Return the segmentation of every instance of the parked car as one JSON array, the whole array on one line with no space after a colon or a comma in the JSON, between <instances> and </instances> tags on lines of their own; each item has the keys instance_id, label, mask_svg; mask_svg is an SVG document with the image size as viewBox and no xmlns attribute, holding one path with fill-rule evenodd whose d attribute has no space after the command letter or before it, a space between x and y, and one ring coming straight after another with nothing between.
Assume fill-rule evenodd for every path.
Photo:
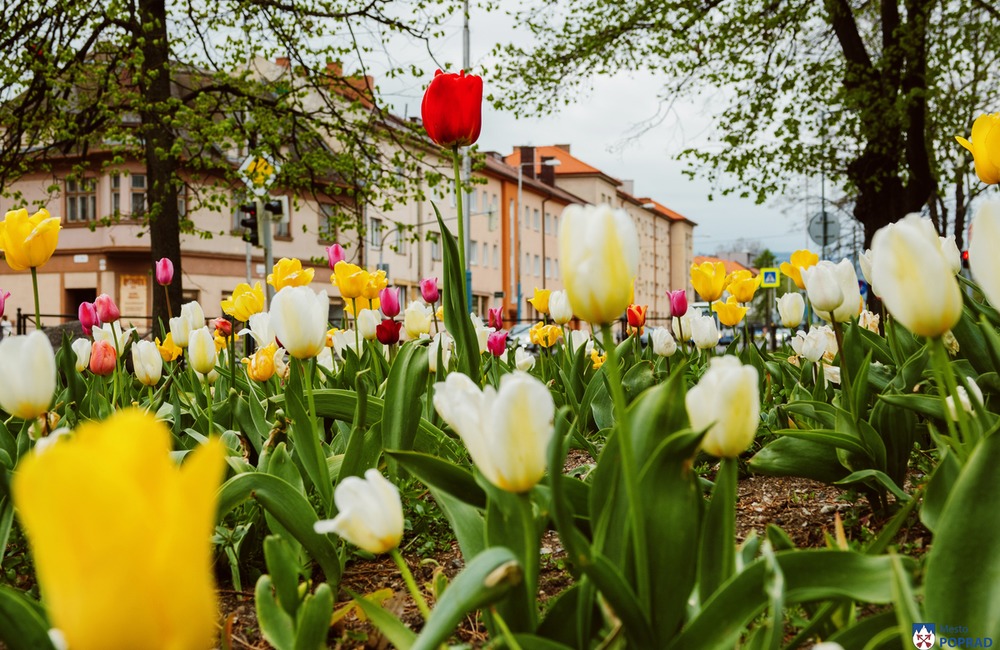
<instances>
[{"instance_id":1,"label":"parked car","mask_svg":"<svg viewBox=\"0 0 1000 650\"><path fill-rule=\"evenodd\" d=\"M533 352L537 346L531 342L529 333L533 323L517 323L509 331L507 339L508 346L513 347L521 347Z\"/></svg>"}]
</instances>

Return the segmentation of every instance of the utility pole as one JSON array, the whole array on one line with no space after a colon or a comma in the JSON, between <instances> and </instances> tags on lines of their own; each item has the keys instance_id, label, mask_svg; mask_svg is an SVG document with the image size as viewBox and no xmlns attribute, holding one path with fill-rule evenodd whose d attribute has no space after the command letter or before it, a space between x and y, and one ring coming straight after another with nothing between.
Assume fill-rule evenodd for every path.
<instances>
[{"instance_id":1,"label":"utility pole","mask_svg":"<svg viewBox=\"0 0 1000 650\"><path fill-rule=\"evenodd\" d=\"M471 193L466 189L463 205L463 214L458 216L465 222L464 237L464 249L466 253L466 267L464 270L465 276L467 303L467 311L471 313L473 304L472 283L472 273L469 264L469 258L471 246ZM463 68L467 73L471 67L470 46L469 13L469 0L464 0L463 39ZM463 186L468 188L471 176L471 160L468 147L464 147L462 157L462 176Z\"/></svg>"}]
</instances>

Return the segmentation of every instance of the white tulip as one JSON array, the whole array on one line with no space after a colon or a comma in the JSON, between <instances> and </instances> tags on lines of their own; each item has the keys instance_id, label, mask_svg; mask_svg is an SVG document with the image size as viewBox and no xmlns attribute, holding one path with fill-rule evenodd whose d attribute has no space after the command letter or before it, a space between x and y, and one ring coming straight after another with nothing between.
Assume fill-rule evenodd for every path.
<instances>
[{"instance_id":1,"label":"white tulip","mask_svg":"<svg viewBox=\"0 0 1000 650\"><path fill-rule=\"evenodd\" d=\"M515 365L518 370L526 372L534 366L535 362L535 357L523 348L519 347L515 349Z\"/></svg>"},{"instance_id":2,"label":"white tulip","mask_svg":"<svg viewBox=\"0 0 1000 650\"><path fill-rule=\"evenodd\" d=\"M811 335L815 328L808 334L801 330L797 332L795 337L791 340L790 345L797 355L801 356L812 362L816 362L822 358L826 349L825 343L819 336Z\"/></svg>"},{"instance_id":3,"label":"white tulip","mask_svg":"<svg viewBox=\"0 0 1000 650\"><path fill-rule=\"evenodd\" d=\"M480 354L488 353L488 348L487 344L490 335L496 331L494 327L487 327L479 316L473 313L470 316L477 339Z\"/></svg>"},{"instance_id":4,"label":"white tulip","mask_svg":"<svg viewBox=\"0 0 1000 650\"><path fill-rule=\"evenodd\" d=\"M634 224L624 211L612 209L609 205L590 206L570 205L563 211L559 237L559 263L565 289L574 313L590 323L604 324L616 321L627 308L632 298L633 284L638 271L639 243Z\"/></svg>"},{"instance_id":5,"label":"white tulip","mask_svg":"<svg viewBox=\"0 0 1000 650\"><path fill-rule=\"evenodd\" d=\"M798 326L802 321L805 305L802 295L796 292L791 292L783 295L777 300L777 307L781 321L783 327L794 328Z\"/></svg>"},{"instance_id":6,"label":"white tulip","mask_svg":"<svg viewBox=\"0 0 1000 650\"><path fill-rule=\"evenodd\" d=\"M591 342L591 335L589 331L585 330L569 330L568 335L568 341L571 348L574 352L582 346L586 345Z\"/></svg>"},{"instance_id":7,"label":"white tulip","mask_svg":"<svg viewBox=\"0 0 1000 650\"><path fill-rule=\"evenodd\" d=\"M94 342L104 340L111 344L115 349L118 356L120 358L128 341L130 340L132 333L136 331L135 327L131 327L123 331L118 321L111 323L105 323L99 327L95 326L92 329L92 333Z\"/></svg>"},{"instance_id":8,"label":"white tulip","mask_svg":"<svg viewBox=\"0 0 1000 650\"><path fill-rule=\"evenodd\" d=\"M962 269L961 253L957 245L954 235L950 235L946 237L939 237L940 247L942 254L947 262L950 266L954 274L958 274Z\"/></svg>"},{"instance_id":9,"label":"white tulip","mask_svg":"<svg viewBox=\"0 0 1000 650\"><path fill-rule=\"evenodd\" d=\"M438 413L462 438L474 463L487 480L503 490L516 493L526 492L539 482L546 470L548 445L554 434L554 403L550 392L541 381L526 373L516 371L501 377L499 391L488 385L483 391L467 376L457 372L449 374L445 382L436 383L433 402Z\"/></svg>"},{"instance_id":10,"label":"white tulip","mask_svg":"<svg viewBox=\"0 0 1000 650\"><path fill-rule=\"evenodd\" d=\"M0 366L3 370L0 374L0 408L10 414L25 420L33 419L46 412L51 404L56 387L56 365L54 352L47 336L38 329L25 336L6 337L0 343Z\"/></svg>"},{"instance_id":11,"label":"white tulip","mask_svg":"<svg viewBox=\"0 0 1000 650\"><path fill-rule=\"evenodd\" d=\"M876 334L880 333L879 329L880 315L874 313L868 310L863 310L859 317L858 325Z\"/></svg>"},{"instance_id":12,"label":"white tulip","mask_svg":"<svg viewBox=\"0 0 1000 650\"><path fill-rule=\"evenodd\" d=\"M996 308L1000 308L1000 256L997 252L1000 248L1000 201L987 201L982 204L973 219L969 247L969 264L972 277L976 282L989 302Z\"/></svg>"},{"instance_id":13,"label":"white tulip","mask_svg":"<svg viewBox=\"0 0 1000 650\"><path fill-rule=\"evenodd\" d=\"M677 350L677 345L675 339L667 328L650 328L650 338L652 342L653 351L656 355L664 357L671 357Z\"/></svg>"},{"instance_id":14,"label":"white tulip","mask_svg":"<svg viewBox=\"0 0 1000 650\"><path fill-rule=\"evenodd\" d=\"M217 351L215 347L214 336L206 325L191 332L187 353L188 362L193 369L202 375L206 375L214 369L217 363Z\"/></svg>"},{"instance_id":15,"label":"white tulip","mask_svg":"<svg viewBox=\"0 0 1000 650\"><path fill-rule=\"evenodd\" d=\"M423 334L429 334L431 328L433 312L431 308L422 302L418 301L412 301L407 306L404 312L404 321L403 326L409 339L417 339Z\"/></svg>"},{"instance_id":16,"label":"white tulip","mask_svg":"<svg viewBox=\"0 0 1000 650\"><path fill-rule=\"evenodd\" d=\"M713 357L706 372L695 386L688 390L685 399L685 404L691 426L695 430L708 429L701 445L706 452L717 457L735 457L747 449L753 441L760 421L758 374L755 368L743 365L734 356Z\"/></svg>"},{"instance_id":17,"label":"white tulip","mask_svg":"<svg viewBox=\"0 0 1000 650\"><path fill-rule=\"evenodd\" d=\"M88 368L92 349L92 342L86 338L79 338L74 340L71 347L75 354L76 358L76 362L75 367L78 372L82 372Z\"/></svg>"},{"instance_id":18,"label":"white tulip","mask_svg":"<svg viewBox=\"0 0 1000 650\"><path fill-rule=\"evenodd\" d=\"M969 393L963 386L959 385L957 391L959 402L965 412L970 413L974 413L974 407L970 399ZM980 406L984 403L984 397L982 391L973 378L967 376L966 379L973 397ZM952 421L957 421L958 417L953 396L950 395L946 397L945 402L949 417Z\"/></svg>"},{"instance_id":19,"label":"white tulip","mask_svg":"<svg viewBox=\"0 0 1000 650\"><path fill-rule=\"evenodd\" d=\"M372 341L376 340L376 329L381 321L381 316L379 311L368 309L361 309L356 320L356 326L362 338L368 341Z\"/></svg>"},{"instance_id":20,"label":"white tulip","mask_svg":"<svg viewBox=\"0 0 1000 650\"><path fill-rule=\"evenodd\" d=\"M917 215L908 216L877 231L873 239L873 279L878 286L883 303L891 315L912 333L927 337L940 337L957 323L961 316L963 303L961 290L949 262L941 250L941 243L931 222ZM996 255L995 251L990 251L989 255Z\"/></svg>"},{"instance_id":21,"label":"white tulip","mask_svg":"<svg viewBox=\"0 0 1000 650\"><path fill-rule=\"evenodd\" d=\"M329 299L326 291L315 292L307 286L287 286L282 289L272 298L270 310L270 324L277 338L292 357L300 359L309 359L317 356L326 347L329 311Z\"/></svg>"},{"instance_id":22,"label":"white tulip","mask_svg":"<svg viewBox=\"0 0 1000 650\"><path fill-rule=\"evenodd\" d=\"M189 325L189 329L193 331L206 325L206 321L203 309L199 302L195 301L191 301L182 305L181 310L180 317L186 319Z\"/></svg>"},{"instance_id":23,"label":"white tulip","mask_svg":"<svg viewBox=\"0 0 1000 650\"><path fill-rule=\"evenodd\" d=\"M428 367L430 372L437 372L439 348L445 370L449 366L453 344L453 338L446 332L441 332L434 336L428 348Z\"/></svg>"},{"instance_id":24,"label":"white tulip","mask_svg":"<svg viewBox=\"0 0 1000 650\"><path fill-rule=\"evenodd\" d=\"M549 297L549 315L556 324L563 325L572 320L573 316L573 311L569 301L569 298L565 291L553 291Z\"/></svg>"},{"instance_id":25,"label":"white tulip","mask_svg":"<svg viewBox=\"0 0 1000 650\"><path fill-rule=\"evenodd\" d=\"M686 342L691 340L693 331L692 324L694 320L703 316L704 314L703 310L699 308L690 307L686 313L682 316L672 318L672 324L673 332L678 340Z\"/></svg>"},{"instance_id":26,"label":"white tulip","mask_svg":"<svg viewBox=\"0 0 1000 650\"><path fill-rule=\"evenodd\" d=\"M712 316L700 316L691 320L690 327L690 335L696 346L700 349L710 349L716 347L720 339L720 335L715 320Z\"/></svg>"},{"instance_id":27,"label":"white tulip","mask_svg":"<svg viewBox=\"0 0 1000 650\"><path fill-rule=\"evenodd\" d=\"M138 380L146 386L155 386L161 378L163 360L155 343L147 340L140 340L132 346L131 350L134 372Z\"/></svg>"},{"instance_id":28,"label":"white tulip","mask_svg":"<svg viewBox=\"0 0 1000 650\"><path fill-rule=\"evenodd\" d=\"M872 275L871 271L872 267L872 250L869 248L859 255L859 265L864 279L869 285L874 293L874 286L872 282Z\"/></svg>"},{"instance_id":29,"label":"white tulip","mask_svg":"<svg viewBox=\"0 0 1000 650\"><path fill-rule=\"evenodd\" d=\"M367 469L364 479L354 476L343 479L337 486L334 497L339 513L333 520L321 520L314 523L314 531L319 534L334 533L350 543L374 554L384 553L396 548L402 539L404 528L404 519L399 490L375 469Z\"/></svg>"},{"instance_id":30,"label":"white tulip","mask_svg":"<svg viewBox=\"0 0 1000 650\"><path fill-rule=\"evenodd\" d=\"M189 321L186 318L178 316L169 319L169 326L171 335L174 343L179 347L186 348L188 345L191 329Z\"/></svg>"},{"instance_id":31,"label":"white tulip","mask_svg":"<svg viewBox=\"0 0 1000 650\"><path fill-rule=\"evenodd\" d=\"M335 370L335 363L333 354L330 347L324 347L323 349L316 358L317 365L327 369L332 372Z\"/></svg>"},{"instance_id":32,"label":"white tulip","mask_svg":"<svg viewBox=\"0 0 1000 650\"><path fill-rule=\"evenodd\" d=\"M275 335L270 323L270 314L267 312L260 312L250 316L248 323L249 328L244 328L237 333L237 336L243 336L249 334L254 340L257 346L263 348L275 342Z\"/></svg>"},{"instance_id":33,"label":"white tulip","mask_svg":"<svg viewBox=\"0 0 1000 650\"><path fill-rule=\"evenodd\" d=\"M826 320L831 320L831 313L844 303L845 297L837 278L835 265L831 261L824 260L811 267L802 270L801 274L811 304L816 313Z\"/></svg>"}]
</instances>

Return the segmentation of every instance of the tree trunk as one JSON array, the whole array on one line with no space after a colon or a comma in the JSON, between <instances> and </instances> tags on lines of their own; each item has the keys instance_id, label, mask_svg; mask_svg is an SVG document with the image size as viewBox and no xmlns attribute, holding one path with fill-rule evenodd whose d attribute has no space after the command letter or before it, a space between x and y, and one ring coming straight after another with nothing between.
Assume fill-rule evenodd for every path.
<instances>
[{"instance_id":1,"label":"tree trunk","mask_svg":"<svg viewBox=\"0 0 1000 650\"><path fill-rule=\"evenodd\" d=\"M165 0L139 0L138 5L144 38L142 47L143 61L138 82L142 95L142 108L140 112L147 170L147 206L149 221L151 264L163 257L170 259L174 267L173 280L167 290L172 313L179 313L182 296L182 269L177 182L178 158L172 151L175 137L166 120L170 115L171 85L169 59L170 50L166 27ZM166 326L169 312L165 294L153 280L153 330L157 331L161 322Z\"/></svg>"}]
</instances>

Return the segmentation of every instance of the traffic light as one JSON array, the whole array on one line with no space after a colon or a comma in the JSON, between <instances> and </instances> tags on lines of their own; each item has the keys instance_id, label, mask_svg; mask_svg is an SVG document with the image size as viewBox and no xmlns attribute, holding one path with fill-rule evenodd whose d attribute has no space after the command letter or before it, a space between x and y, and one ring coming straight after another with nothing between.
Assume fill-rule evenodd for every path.
<instances>
[{"instance_id":1,"label":"traffic light","mask_svg":"<svg viewBox=\"0 0 1000 650\"><path fill-rule=\"evenodd\" d=\"M259 246L258 221L257 208L255 203L241 205L239 209L245 216L241 218L240 225L247 229L244 235L244 239L249 242L254 246Z\"/></svg>"},{"instance_id":2,"label":"traffic light","mask_svg":"<svg viewBox=\"0 0 1000 650\"><path fill-rule=\"evenodd\" d=\"M969 269L969 251L964 249L961 253L962 268Z\"/></svg>"},{"instance_id":3,"label":"traffic light","mask_svg":"<svg viewBox=\"0 0 1000 650\"><path fill-rule=\"evenodd\" d=\"M283 212L281 200L274 200L268 202L264 205L264 209L268 212L274 215L273 221L280 221Z\"/></svg>"}]
</instances>

